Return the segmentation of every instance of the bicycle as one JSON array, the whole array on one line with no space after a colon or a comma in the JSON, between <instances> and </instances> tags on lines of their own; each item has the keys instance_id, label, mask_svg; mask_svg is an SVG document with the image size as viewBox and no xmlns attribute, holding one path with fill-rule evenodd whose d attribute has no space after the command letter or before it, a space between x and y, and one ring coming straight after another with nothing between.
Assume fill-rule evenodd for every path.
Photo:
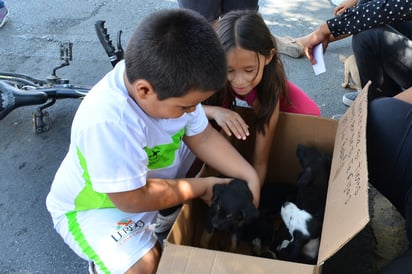
<instances>
[{"instance_id":1,"label":"bicycle","mask_svg":"<svg viewBox=\"0 0 412 274\"><path fill-rule=\"evenodd\" d=\"M50 122L49 113L45 110L55 104L57 100L64 99L81 99L88 93L91 87L87 86L73 85L68 79L64 79L57 75L57 70L70 65L73 55L72 53L73 43L69 42L62 42L59 44L61 64L53 68L51 74L45 79L39 79L26 74L10 72L0 72L0 121L14 110L21 107L35 105L41 105L32 114L32 122L34 133L41 133L50 129ZM108 55L113 66L123 58L123 49L121 43L121 30L117 35L117 50L113 45L105 25L105 21L101 20L95 22L95 30L101 44Z\"/></svg>"}]
</instances>

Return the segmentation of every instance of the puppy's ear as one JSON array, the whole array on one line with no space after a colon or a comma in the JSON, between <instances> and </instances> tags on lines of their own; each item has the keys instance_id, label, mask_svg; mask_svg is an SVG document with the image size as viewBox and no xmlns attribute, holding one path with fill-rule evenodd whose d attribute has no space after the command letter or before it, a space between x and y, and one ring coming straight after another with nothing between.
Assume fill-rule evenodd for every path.
<instances>
[{"instance_id":1,"label":"puppy's ear","mask_svg":"<svg viewBox=\"0 0 412 274\"><path fill-rule=\"evenodd\" d=\"M251 222L259 217L259 210L255 207L253 203L251 204L250 204L245 208L242 209L242 216L246 223L250 223Z\"/></svg>"},{"instance_id":2,"label":"puppy's ear","mask_svg":"<svg viewBox=\"0 0 412 274\"><path fill-rule=\"evenodd\" d=\"M296 153L296 155L301 165L303 165L303 159L305 159L308 148L308 147L302 144L297 144Z\"/></svg>"},{"instance_id":3,"label":"puppy's ear","mask_svg":"<svg viewBox=\"0 0 412 274\"><path fill-rule=\"evenodd\" d=\"M220 199L221 195L222 196L225 189L225 184L215 184L213 187L212 203Z\"/></svg>"},{"instance_id":4,"label":"puppy's ear","mask_svg":"<svg viewBox=\"0 0 412 274\"><path fill-rule=\"evenodd\" d=\"M299 176L297 183L299 185L309 185L313 178L312 169L313 168L307 167L303 169Z\"/></svg>"}]
</instances>

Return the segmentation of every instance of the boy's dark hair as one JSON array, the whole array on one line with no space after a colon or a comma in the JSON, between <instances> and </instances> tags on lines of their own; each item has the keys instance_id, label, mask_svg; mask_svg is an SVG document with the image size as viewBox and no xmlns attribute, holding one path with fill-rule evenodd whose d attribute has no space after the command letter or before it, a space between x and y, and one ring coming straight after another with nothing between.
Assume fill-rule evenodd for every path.
<instances>
[{"instance_id":1,"label":"boy's dark hair","mask_svg":"<svg viewBox=\"0 0 412 274\"><path fill-rule=\"evenodd\" d=\"M283 65L276 49L276 43L269 29L262 18L256 11L250 10L239 10L226 13L216 24L216 31L226 53L236 47L252 51L267 57L270 56L271 50L275 48L275 53L270 63L264 67L262 79L257 87L257 99L259 103L256 113L256 127L259 132L265 133L264 126L268 123L279 100L279 96L283 94L289 102L286 87L286 76ZM206 103L209 104L218 104L222 105L222 101L230 105L234 105L234 95L230 83L227 83L225 91L214 94Z\"/></svg>"},{"instance_id":2,"label":"boy's dark hair","mask_svg":"<svg viewBox=\"0 0 412 274\"><path fill-rule=\"evenodd\" d=\"M126 75L131 84L139 79L144 79L150 82L157 94L159 100L183 96L190 90L210 91L222 89L226 81L226 56L212 26L198 13L184 9L172 9L156 12L143 19L129 40L125 53Z\"/></svg>"}]
</instances>

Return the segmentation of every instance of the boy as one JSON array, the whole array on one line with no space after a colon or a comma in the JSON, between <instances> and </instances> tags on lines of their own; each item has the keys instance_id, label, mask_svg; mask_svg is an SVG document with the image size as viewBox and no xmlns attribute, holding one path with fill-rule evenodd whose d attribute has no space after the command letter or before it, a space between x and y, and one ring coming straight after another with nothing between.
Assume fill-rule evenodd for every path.
<instances>
[{"instance_id":1,"label":"boy","mask_svg":"<svg viewBox=\"0 0 412 274\"><path fill-rule=\"evenodd\" d=\"M203 17L188 10L179 9L161 11L145 18L130 39L125 54L125 58L94 87L82 102L73 121L70 148L56 175L46 202L53 219L55 228L74 252L84 259L93 262L98 273L155 273L160 257L160 248L153 230L158 210L172 207L200 196L205 202L210 203L213 185L217 183L228 183L230 178L184 178L196 155L203 161L227 176L239 178L247 181L254 196L255 205L259 202L259 181L256 172L224 138L209 125L200 103L222 87L226 81L226 56L213 29Z\"/></svg>"}]
</instances>

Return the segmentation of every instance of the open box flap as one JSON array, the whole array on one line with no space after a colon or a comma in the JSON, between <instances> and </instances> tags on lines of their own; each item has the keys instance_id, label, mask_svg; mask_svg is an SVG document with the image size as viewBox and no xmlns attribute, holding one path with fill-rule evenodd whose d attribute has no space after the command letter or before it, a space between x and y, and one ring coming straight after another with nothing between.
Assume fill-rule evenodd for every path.
<instances>
[{"instance_id":1,"label":"open box flap","mask_svg":"<svg viewBox=\"0 0 412 274\"><path fill-rule=\"evenodd\" d=\"M318 264L321 264L335 253L344 245L366 226L369 221L368 202L368 178L366 144L367 103L367 91L369 84L359 94L357 98L353 104L339 121L335 141L334 151L329 182L328 192L318 260Z\"/></svg>"}]
</instances>

